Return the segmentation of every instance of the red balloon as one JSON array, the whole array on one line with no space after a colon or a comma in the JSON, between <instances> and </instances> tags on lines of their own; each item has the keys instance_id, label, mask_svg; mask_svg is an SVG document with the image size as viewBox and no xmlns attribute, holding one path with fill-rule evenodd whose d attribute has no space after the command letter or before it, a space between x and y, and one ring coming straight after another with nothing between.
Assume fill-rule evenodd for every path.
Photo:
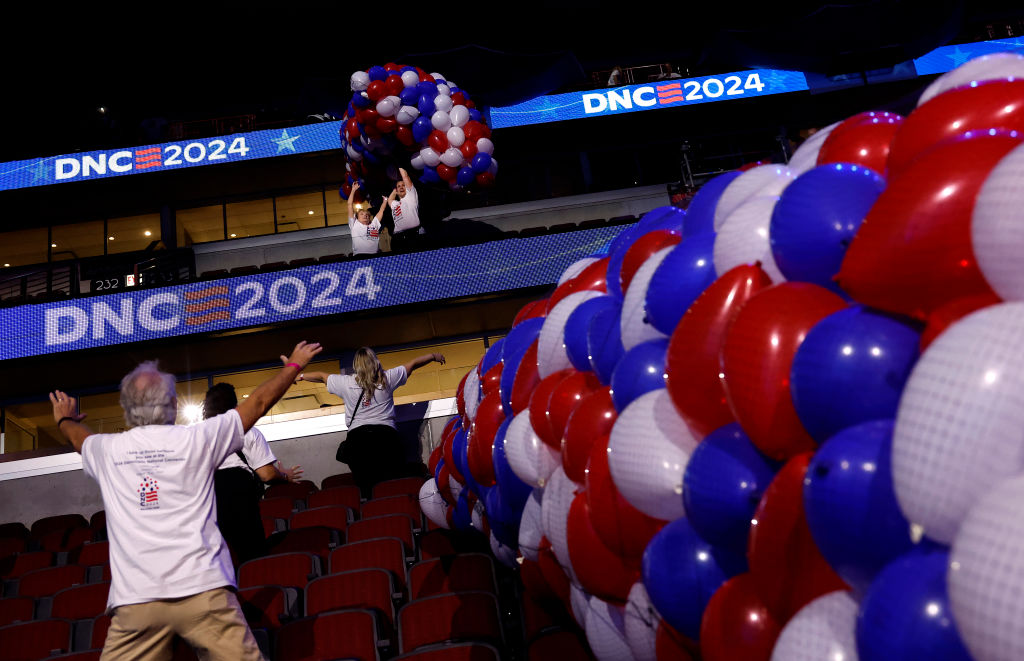
<instances>
[{"instance_id":1,"label":"red balloon","mask_svg":"<svg viewBox=\"0 0 1024 661\"><path fill-rule=\"evenodd\" d=\"M395 130L395 136L398 141L405 146L409 147L411 146L415 146L415 140L411 130L407 125L399 125Z\"/></svg>"},{"instance_id":2,"label":"red balloon","mask_svg":"<svg viewBox=\"0 0 1024 661\"><path fill-rule=\"evenodd\" d=\"M443 444L437 446L431 453L428 460L428 467L430 474L434 474L439 460L443 457L444 447L443 449Z\"/></svg>"},{"instance_id":3,"label":"red balloon","mask_svg":"<svg viewBox=\"0 0 1024 661\"><path fill-rule=\"evenodd\" d=\"M571 597L569 581L551 548L551 544L546 537L542 537L538 552L538 564L548 585L571 613Z\"/></svg>"},{"instance_id":4,"label":"red balloon","mask_svg":"<svg viewBox=\"0 0 1024 661\"><path fill-rule=\"evenodd\" d=\"M445 133L444 133L439 130L435 129L428 135L428 144L432 149L442 155L449 147L449 142Z\"/></svg>"},{"instance_id":5,"label":"red balloon","mask_svg":"<svg viewBox=\"0 0 1024 661\"><path fill-rule=\"evenodd\" d=\"M567 544L570 562L582 588L587 592L606 601L621 604L626 603L631 587L641 578L639 569L625 566L622 560L603 544L591 525L585 494L577 494L570 507L567 525Z\"/></svg>"},{"instance_id":6,"label":"red balloon","mask_svg":"<svg viewBox=\"0 0 1024 661\"><path fill-rule=\"evenodd\" d=\"M347 120L345 124L345 131L349 139L354 139L358 138L359 134L359 130L358 121L354 117Z\"/></svg>"},{"instance_id":7,"label":"red balloon","mask_svg":"<svg viewBox=\"0 0 1024 661\"><path fill-rule=\"evenodd\" d=\"M395 119L391 117L379 117L376 121L376 128L383 133L389 133L394 132L399 125Z\"/></svg>"},{"instance_id":8,"label":"red balloon","mask_svg":"<svg viewBox=\"0 0 1024 661\"><path fill-rule=\"evenodd\" d=\"M994 293L987 293L953 300L937 308L928 316L925 328L920 338L919 345L922 353L935 338L939 336L945 329L960 319L980 309L1003 302L1001 298Z\"/></svg>"},{"instance_id":9,"label":"red balloon","mask_svg":"<svg viewBox=\"0 0 1024 661\"><path fill-rule=\"evenodd\" d=\"M800 452L814 449L816 445L797 417L790 392L789 378L794 355L809 330L824 317L847 306L845 301L836 294L822 287L808 283L784 283L767 288L753 296L740 310L726 333L722 349L722 369L726 394L733 414L756 447L769 457L779 460L786 459Z\"/></svg>"},{"instance_id":10,"label":"red balloon","mask_svg":"<svg viewBox=\"0 0 1024 661\"><path fill-rule=\"evenodd\" d=\"M478 185L484 188L488 188L494 185L495 182L494 175L488 172L484 172L476 175L475 180Z\"/></svg>"},{"instance_id":11,"label":"red balloon","mask_svg":"<svg viewBox=\"0 0 1024 661\"><path fill-rule=\"evenodd\" d=\"M512 327L528 319L545 316L547 305L547 299L539 299L541 300L532 301L523 306L517 314L513 322Z\"/></svg>"},{"instance_id":12,"label":"red balloon","mask_svg":"<svg viewBox=\"0 0 1024 661\"><path fill-rule=\"evenodd\" d=\"M374 118L373 123L369 123L365 124L363 128L365 135L369 138L375 138L379 137L384 134L377 128L376 122L378 118ZM377 112L373 111L375 113Z\"/></svg>"},{"instance_id":13,"label":"red balloon","mask_svg":"<svg viewBox=\"0 0 1024 661\"><path fill-rule=\"evenodd\" d=\"M817 597L833 591L849 589L823 558L813 539L807 522L803 504L803 480L813 453L807 452L793 457L782 468L764 492L754 515L748 543L748 563L757 593L778 623L784 624L802 607Z\"/></svg>"},{"instance_id":14,"label":"red balloon","mask_svg":"<svg viewBox=\"0 0 1024 661\"><path fill-rule=\"evenodd\" d=\"M476 107L475 101L471 99L465 102L466 107L471 109Z\"/></svg>"},{"instance_id":15,"label":"red balloon","mask_svg":"<svg viewBox=\"0 0 1024 661\"><path fill-rule=\"evenodd\" d=\"M420 82L427 82L436 83L435 78L431 75L424 72L420 71Z\"/></svg>"},{"instance_id":16,"label":"red balloon","mask_svg":"<svg viewBox=\"0 0 1024 661\"><path fill-rule=\"evenodd\" d=\"M577 371L571 368L561 370L541 379L531 394L529 401L529 417L531 425L534 431L541 440L552 447L560 448L561 437L551 428L551 422L548 412L551 395L559 383Z\"/></svg>"},{"instance_id":17,"label":"red balloon","mask_svg":"<svg viewBox=\"0 0 1024 661\"><path fill-rule=\"evenodd\" d=\"M769 162L758 160L760 161L750 162L746 163L737 168L737 171L743 172L754 168L762 165L769 164Z\"/></svg>"},{"instance_id":18,"label":"red balloon","mask_svg":"<svg viewBox=\"0 0 1024 661\"><path fill-rule=\"evenodd\" d=\"M466 140L459 148L459 149L466 161L471 160L476 154L478 150L476 142Z\"/></svg>"},{"instance_id":19,"label":"red balloon","mask_svg":"<svg viewBox=\"0 0 1024 661\"><path fill-rule=\"evenodd\" d=\"M392 74L384 81L386 93L387 96L398 96L404 89L404 84L400 76L396 74Z\"/></svg>"},{"instance_id":20,"label":"red balloon","mask_svg":"<svg viewBox=\"0 0 1024 661\"><path fill-rule=\"evenodd\" d=\"M450 471L447 464L443 464L440 470L437 474L437 484L439 492L443 499L450 505L455 505L456 500L451 491L450 480L449 482Z\"/></svg>"},{"instance_id":21,"label":"red balloon","mask_svg":"<svg viewBox=\"0 0 1024 661\"><path fill-rule=\"evenodd\" d=\"M386 89L383 81L376 80L369 83L366 92L371 101L376 102L378 101L386 95Z\"/></svg>"},{"instance_id":22,"label":"red balloon","mask_svg":"<svg viewBox=\"0 0 1024 661\"><path fill-rule=\"evenodd\" d=\"M667 247L677 245L681 240L680 234L669 230L658 230L647 233L635 241L625 253L620 271L621 291L626 292L633 277L645 261L655 253Z\"/></svg>"},{"instance_id":23,"label":"red balloon","mask_svg":"<svg viewBox=\"0 0 1024 661\"><path fill-rule=\"evenodd\" d=\"M467 142L476 142L476 140L483 136L484 126L481 122L474 120L469 120L463 127L464 135Z\"/></svg>"},{"instance_id":24,"label":"red balloon","mask_svg":"<svg viewBox=\"0 0 1024 661\"><path fill-rule=\"evenodd\" d=\"M500 361L493 365L481 379L482 390L485 397L492 393L498 393L500 397L500 379L504 364Z\"/></svg>"},{"instance_id":25,"label":"red balloon","mask_svg":"<svg viewBox=\"0 0 1024 661\"><path fill-rule=\"evenodd\" d=\"M554 308L557 303L573 293L584 291L594 291L607 292L607 283L606 276L609 257L604 257L590 264L574 277L564 282L558 286L548 299L548 311Z\"/></svg>"},{"instance_id":26,"label":"red balloon","mask_svg":"<svg viewBox=\"0 0 1024 661\"><path fill-rule=\"evenodd\" d=\"M580 483L585 481L587 465L593 444L598 440L609 435L617 417L612 398L610 386L599 388L584 396L573 410L566 424L562 444L562 462L566 475L573 481Z\"/></svg>"},{"instance_id":27,"label":"red balloon","mask_svg":"<svg viewBox=\"0 0 1024 661\"><path fill-rule=\"evenodd\" d=\"M469 374L468 371L462 378L457 386L456 397L457 408L459 415L464 420L467 416L465 408L465 384Z\"/></svg>"},{"instance_id":28,"label":"red balloon","mask_svg":"<svg viewBox=\"0 0 1024 661\"><path fill-rule=\"evenodd\" d=\"M720 354L726 331L740 309L751 297L772 284L771 279L758 265L740 265L723 274L702 293L686 312L671 336L666 359L666 385L676 409L700 437L734 420L725 392L721 371Z\"/></svg>"},{"instance_id":29,"label":"red balloon","mask_svg":"<svg viewBox=\"0 0 1024 661\"><path fill-rule=\"evenodd\" d=\"M397 64L393 62L387 62L384 66L385 71L389 72L395 72L400 71L401 67Z\"/></svg>"},{"instance_id":30,"label":"red balloon","mask_svg":"<svg viewBox=\"0 0 1024 661\"><path fill-rule=\"evenodd\" d=\"M447 182L451 182L455 180L457 174L457 170L442 163L437 166L436 171L441 179Z\"/></svg>"},{"instance_id":31,"label":"red balloon","mask_svg":"<svg viewBox=\"0 0 1024 661\"><path fill-rule=\"evenodd\" d=\"M917 156L942 141L972 131L986 132L992 129L999 129L1024 131L1024 80L993 80L950 90L936 96L912 112L892 140L888 165L890 174L899 175L909 168Z\"/></svg>"},{"instance_id":32,"label":"red balloon","mask_svg":"<svg viewBox=\"0 0 1024 661\"><path fill-rule=\"evenodd\" d=\"M592 526L603 544L631 568L640 569L644 551L649 541L668 522L649 517L632 506L619 493L611 477L607 457L608 435L595 440L592 445L586 471L586 495Z\"/></svg>"},{"instance_id":33,"label":"red balloon","mask_svg":"<svg viewBox=\"0 0 1024 661\"><path fill-rule=\"evenodd\" d=\"M953 299L994 294L979 270L972 248L970 222L977 194L989 173L1003 156L1023 141L1021 136L983 134L971 137L955 138L933 148L905 169L904 173L892 180L875 202L847 250L837 278L841 287L858 301L883 310L907 315L923 321L935 310Z\"/></svg>"},{"instance_id":34,"label":"red balloon","mask_svg":"<svg viewBox=\"0 0 1024 661\"><path fill-rule=\"evenodd\" d=\"M550 395L547 407L547 416L554 443L547 443L554 447L561 449L568 419L584 397L601 387L601 383L593 373L588 371L578 371L569 369L570 375L559 382ZM582 483L582 479L577 480Z\"/></svg>"},{"instance_id":35,"label":"red balloon","mask_svg":"<svg viewBox=\"0 0 1024 661\"><path fill-rule=\"evenodd\" d=\"M450 95L454 105L464 105L466 100L465 95L461 92L457 92L457 93Z\"/></svg>"},{"instance_id":36,"label":"red balloon","mask_svg":"<svg viewBox=\"0 0 1024 661\"><path fill-rule=\"evenodd\" d=\"M455 430L454 426L450 432L444 435L441 446L445 463L453 477L460 483L465 484L465 478L459 470L454 459L454 442ZM459 418L452 418L457 422Z\"/></svg>"},{"instance_id":37,"label":"red balloon","mask_svg":"<svg viewBox=\"0 0 1024 661\"><path fill-rule=\"evenodd\" d=\"M528 408L533 394L540 382L537 366L538 341L536 339L528 348L520 362L513 380L513 387L510 399L510 404L515 415Z\"/></svg>"},{"instance_id":38,"label":"red balloon","mask_svg":"<svg viewBox=\"0 0 1024 661\"><path fill-rule=\"evenodd\" d=\"M703 661L733 661L740 658L749 661L769 661L776 641L781 631L781 627L756 592L754 580L748 572L731 578L720 587L711 598L704 611L700 631L700 648Z\"/></svg>"},{"instance_id":39,"label":"red balloon","mask_svg":"<svg viewBox=\"0 0 1024 661\"><path fill-rule=\"evenodd\" d=\"M500 399L498 393L493 393L484 397L479 404L469 437L468 446L468 467L473 478L482 486L488 487L495 485L495 479L493 463L493 443L496 431L505 418Z\"/></svg>"},{"instance_id":40,"label":"red balloon","mask_svg":"<svg viewBox=\"0 0 1024 661\"><path fill-rule=\"evenodd\" d=\"M655 641L657 661L692 661L699 656L699 648L696 642L691 640L677 631L662 619L659 623Z\"/></svg>"},{"instance_id":41,"label":"red balloon","mask_svg":"<svg viewBox=\"0 0 1024 661\"><path fill-rule=\"evenodd\" d=\"M860 115L845 121L829 134L820 148L817 160L818 165L833 163L852 163L866 167L880 174L885 174L891 141L903 122L903 118L899 115L891 113L877 113L873 116Z\"/></svg>"},{"instance_id":42,"label":"red balloon","mask_svg":"<svg viewBox=\"0 0 1024 661\"><path fill-rule=\"evenodd\" d=\"M455 527L453 517L454 512L454 508L452 504L448 504L445 514L448 529L454 529Z\"/></svg>"}]
</instances>

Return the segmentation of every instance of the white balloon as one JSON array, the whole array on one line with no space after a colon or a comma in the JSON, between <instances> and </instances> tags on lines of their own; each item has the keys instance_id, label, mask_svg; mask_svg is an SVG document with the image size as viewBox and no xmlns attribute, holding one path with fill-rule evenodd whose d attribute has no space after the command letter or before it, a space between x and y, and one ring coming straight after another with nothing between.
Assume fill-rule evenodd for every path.
<instances>
[{"instance_id":1,"label":"white balloon","mask_svg":"<svg viewBox=\"0 0 1024 661\"><path fill-rule=\"evenodd\" d=\"M369 74L364 71L355 71L350 78L350 87L352 91L359 92L366 90L370 82Z\"/></svg>"},{"instance_id":2,"label":"white balloon","mask_svg":"<svg viewBox=\"0 0 1024 661\"><path fill-rule=\"evenodd\" d=\"M567 542L567 522L570 506L576 494L576 485L566 475L560 465L552 474L550 480L545 487L542 500L541 520L545 535L551 544L552 551L566 574L572 582L578 583L570 561Z\"/></svg>"},{"instance_id":3,"label":"white balloon","mask_svg":"<svg viewBox=\"0 0 1024 661\"><path fill-rule=\"evenodd\" d=\"M661 618L652 604L642 581L637 581L630 590L625 608L624 617L625 621L624 626L626 640L636 661L657 661L656 648L657 631Z\"/></svg>"},{"instance_id":4,"label":"white balloon","mask_svg":"<svg viewBox=\"0 0 1024 661\"><path fill-rule=\"evenodd\" d=\"M431 167L435 167L441 162L439 154L430 147L423 147L420 152L420 156L426 165Z\"/></svg>"},{"instance_id":5,"label":"white balloon","mask_svg":"<svg viewBox=\"0 0 1024 661\"><path fill-rule=\"evenodd\" d=\"M451 110L449 114L452 122L454 126L461 127L465 125L469 120L470 116L469 109L463 105L456 105Z\"/></svg>"},{"instance_id":6,"label":"white balloon","mask_svg":"<svg viewBox=\"0 0 1024 661\"><path fill-rule=\"evenodd\" d=\"M456 148L462 146L465 141L465 135L463 129L459 128L459 126L452 126L447 132L446 136L450 145Z\"/></svg>"},{"instance_id":7,"label":"white balloon","mask_svg":"<svg viewBox=\"0 0 1024 661\"><path fill-rule=\"evenodd\" d=\"M570 266L566 268L558 279L557 284L560 285L578 275L590 265L599 260L597 257L585 257L573 262Z\"/></svg>"},{"instance_id":8,"label":"white balloon","mask_svg":"<svg viewBox=\"0 0 1024 661\"><path fill-rule=\"evenodd\" d=\"M396 115L396 120L400 124L405 125L409 125L419 116L420 112L415 106L402 106L398 111Z\"/></svg>"},{"instance_id":9,"label":"white balloon","mask_svg":"<svg viewBox=\"0 0 1024 661\"><path fill-rule=\"evenodd\" d=\"M403 73L402 72L401 77L404 87L414 87L420 82L418 73L414 71L407 71Z\"/></svg>"},{"instance_id":10,"label":"white balloon","mask_svg":"<svg viewBox=\"0 0 1024 661\"><path fill-rule=\"evenodd\" d=\"M432 523L446 529L449 527L446 516L447 506L438 489L435 479L427 479L421 487L419 493L419 501L420 507L423 512Z\"/></svg>"},{"instance_id":11,"label":"white balloon","mask_svg":"<svg viewBox=\"0 0 1024 661\"><path fill-rule=\"evenodd\" d=\"M453 475L449 474L449 486L453 498L457 499L461 493L464 487Z\"/></svg>"},{"instance_id":12,"label":"white balloon","mask_svg":"<svg viewBox=\"0 0 1024 661\"><path fill-rule=\"evenodd\" d=\"M434 99L434 105L437 111L442 111L446 114L453 109L454 104L451 98L444 94L438 94Z\"/></svg>"},{"instance_id":13,"label":"white balloon","mask_svg":"<svg viewBox=\"0 0 1024 661\"><path fill-rule=\"evenodd\" d=\"M665 388L661 388L642 395L631 403L620 414L613 426L609 442L608 457L611 476L620 493L629 503L649 516L669 521L685 516L682 497L683 475L690 456L699 441L676 411Z\"/></svg>"},{"instance_id":14,"label":"white balloon","mask_svg":"<svg viewBox=\"0 0 1024 661\"><path fill-rule=\"evenodd\" d=\"M447 131L451 126L450 118L446 111L436 110L431 117L431 123L434 128L443 132Z\"/></svg>"},{"instance_id":15,"label":"white balloon","mask_svg":"<svg viewBox=\"0 0 1024 661\"><path fill-rule=\"evenodd\" d=\"M592 596L589 601L585 624L585 631L588 643L594 655L598 661L633 661L634 657L626 640L623 608L611 604L596 597Z\"/></svg>"},{"instance_id":16,"label":"white balloon","mask_svg":"<svg viewBox=\"0 0 1024 661\"><path fill-rule=\"evenodd\" d=\"M524 507L520 524L518 542L520 551L526 560L537 561L539 549L543 535L543 530L541 520L541 505L543 493L541 489L535 489L530 495Z\"/></svg>"},{"instance_id":17,"label":"white balloon","mask_svg":"<svg viewBox=\"0 0 1024 661\"><path fill-rule=\"evenodd\" d=\"M441 83L437 84L438 95L450 96L451 92L450 91L450 86L446 83Z\"/></svg>"},{"instance_id":18,"label":"white balloon","mask_svg":"<svg viewBox=\"0 0 1024 661\"><path fill-rule=\"evenodd\" d=\"M1000 482L970 510L953 542L947 576L950 601L957 629L973 658L979 661L1017 661L1024 658L1024 628L1018 626L1024 616L1024 519L1020 514L1020 503L1024 501L1024 476L1016 476Z\"/></svg>"},{"instance_id":19,"label":"white balloon","mask_svg":"<svg viewBox=\"0 0 1024 661\"><path fill-rule=\"evenodd\" d=\"M847 591L837 591L819 597L805 606L785 625L774 647L770 661L858 661L855 634L858 605Z\"/></svg>"},{"instance_id":20,"label":"white balloon","mask_svg":"<svg viewBox=\"0 0 1024 661\"><path fill-rule=\"evenodd\" d=\"M547 445L536 435L529 421L529 413L528 409L517 414L507 428L504 440L506 455L513 472L526 483L536 487L545 487L552 473L561 463L560 451Z\"/></svg>"},{"instance_id":21,"label":"white balloon","mask_svg":"<svg viewBox=\"0 0 1024 661\"><path fill-rule=\"evenodd\" d=\"M656 270L675 246L670 246L660 250L649 257L636 272L625 294L620 319L621 341L626 351L642 343L656 339L667 339L667 336L659 331L647 321L645 306L647 290L651 280Z\"/></svg>"},{"instance_id":22,"label":"white balloon","mask_svg":"<svg viewBox=\"0 0 1024 661\"><path fill-rule=\"evenodd\" d=\"M446 165L450 167L456 168L462 165L464 158L460 150L450 146L441 156L441 161Z\"/></svg>"},{"instance_id":23,"label":"white balloon","mask_svg":"<svg viewBox=\"0 0 1024 661\"><path fill-rule=\"evenodd\" d=\"M713 250L713 257L716 273L725 273L738 265L759 262L762 268L776 285L786 281L775 262L770 242L770 230L772 211L779 198L775 196L758 196L749 199L739 206L727 217L715 236Z\"/></svg>"},{"instance_id":24,"label":"white balloon","mask_svg":"<svg viewBox=\"0 0 1024 661\"><path fill-rule=\"evenodd\" d=\"M751 168L729 183L720 197L715 210L714 221L714 228L717 232L731 213L744 202L752 197L763 196L779 196L782 192L793 180L793 173L784 165L770 164Z\"/></svg>"},{"instance_id":25,"label":"white balloon","mask_svg":"<svg viewBox=\"0 0 1024 661\"><path fill-rule=\"evenodd\" d=\"M498 168L498 164L497 160L492 157L491 163L487 171L493 176L497 174ZM479 140L478 142L478 152L479 150ZM491 147L493 151L493 143Z\"/></svg>"},{"instance_id":26,"label":"white balloon","mask_svg":"<svg viewBox=\"0 0 1024 661\"><path fill-rule=\"evenodd\" d=\"M446 81L446 78L441 74L437 72L433 72L429 74L429 75L437 81Z\"/></svg>"},{"instance_id":27,"label":"white balloon","mask_svg":"<svg viewBox=\"0 0 1024 661\"><path fill-rule=\"evenodd\" d=\"M538 374L542 378L571 366L564 342L564 333L566 322L573 311L582 303L593 298L604 295L601 291L582 291L571 294L558 302L545 318L538 339Z\"/></svg>"},{"instance_id":28,"label":"white balloon","mask_svg":"<svg viewBox=\"0 0 1024 661\"><path fill-rule=\"evenodd\" d=\"M471 421L475 419L475 415L480 401L480 383L478 374L476 368L473 368L468 375L464 387L464 399L467 416Z\"/></svg>"},{"instance_id":29,"label":"white balloon","mask_svg":"<svg viewBox=\"0 0 1024 661\"><path fill-rule=\"evenodd\" d=\"M376 105L377 112L383 117L392 117L397 111L397 107L391 97L386 97L379 100Z\"/></svg>"},{"instance_id":30,"label":"white balloon","mask_svg":"<svg viewBox=\"0 0 1024 661\"><path fill-rule=\"evenodd\" d=\"M410 159L410 165L414 168L418 170L422 170L425 164L422 155L419 153L415 153Z\"/></svg>"},{"instance_id":31,"label":"white balloon","mask_svg":"<svg viewBox=\"0 0 1024 661\"><path fill-rule=\"evenodd\" d=\"M840 122L836 122L810 135L794 152L787 166L794 178L807 171L816 167L819 152L826 139Z\"/></svg>"},{"instance_id":32,"label":"white balloon","mask_svg":"<svg viewBox=\"0 0 1024 661\"><path fill-rule=\"evenodd\" d=\"M484 522L484 518L486 515L486 510L483 502L478 500L475 503L471 511L471 527L472 527L479 532L484 532L485 528Z\"/></svg>"},{"instance_id":33,"label":"white balloon","mask_svg":"<svg viewBox=\"0 0 1024 661\"><path fill-rule=\"evenodd\" d=\"M571 582L570 587L570 604L573 617L581 628L585 627L586 618L589 602L592 596L577 585Z\"/></svg>"},{"instance_id":34,"label":"white balloon","mask_svg":"<svg viewBox=\"0 0 1024 661\"><path fill-rule=\"evenodd\" d=\"M952 325L933 341L913 369L901 397L893 437L892 468L895 493L903 513L910 522L922 526L926 536L946 544L951 543L968 511L990 488L1004 478L1024 471L1024 302L994 305L972 313Z\"/></svg>"},{"instance_id":35,"label":"white balloon","mask_svg":"<svg viewBox=\"0 0 1024 661\"><path fill-rule=\"evenodd\" d=\"M988 175L977 196L971 222L972 245L979 268L989 285L1003 300L1024 301L1024 264L1021 260L1021 255L1024 250L1024 188L1021 183L1024 172L1024 144L1009 152Z\"/></svg>"},{"instance_id":36,"label":"white balloon","mask_svg":"<svg viewBox=\"0 0 1024 661\"><path fill-rule=\"evenodd\" d=\"M924 91L918 101L918 106L922 105L943 92L978 81L1016 77L1024 77L1024 55L1016 53L1004 52L988 54L971 60L937 78Z\"/></svg>"},{"instance_id":37,"label":"white balloon","mask_svg":"<svg viewBox=\"0 0 1024 661\"><path fill-rule=\"evenodd\" d=\"M505 545L496 539L493 532L489 533L489 541L491 550L496 559L503 565L510 568L514 568L518 566L517 559L517 549Z\"/></svg>"},{"instance_id":38,"label":"white balloon","mask_svg":"<svg viewBox=\"0 0 1024 661\"><path fill-rule=\"evenodd\" d=\"M482 137L477 140L477 150L482 153L493 154L494 149L494 145L490 138ZM495 164L494 167L496 172L497 168ZM492 160L492 165L494 162Z\"/></svg>"},{"instance_id":39,"label":"white balloon","mask_svg":"<svg viewBox=\"0 0 1024 661\"><path fill-rule=\"evenodd\" d=\"M354 161L362 161L362 154L357 151L350 145L345 149L350 159Z\"/></svg>"}]
</instances>

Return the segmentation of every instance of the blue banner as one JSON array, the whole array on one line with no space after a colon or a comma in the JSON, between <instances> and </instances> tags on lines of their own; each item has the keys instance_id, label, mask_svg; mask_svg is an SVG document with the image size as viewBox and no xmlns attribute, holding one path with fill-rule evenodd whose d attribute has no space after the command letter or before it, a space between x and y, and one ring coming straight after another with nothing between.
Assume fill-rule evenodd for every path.
<instances>
[{"instance_id":1,"label":"blue banner","mask_svg":"<svg viewBox=\"0 0 1024 661\"><path fill-rule=\"evenodd\" d=\"M954 45L941 47L913 61L919 76L944 73L953 69L970 60L984 55L1001 52L1013 52L1024 54L1024 39L1020 38L1003 39Z\"/></svg>"},{"instance_id":2,"label":"blue banner","mask_svg":"<svg viewBox=\"0 0 1024 661\"><path fill-rule=\"evenodd\" d=\"M132 291L67 301L0 309L0 359L10 359L254 326L369 309L458 298L555 283L566 267L576 260L600 251L626 226L614 226L520 239L508 239L484 244L306 267L292 270Z\"/></svg>"}]
</instances>

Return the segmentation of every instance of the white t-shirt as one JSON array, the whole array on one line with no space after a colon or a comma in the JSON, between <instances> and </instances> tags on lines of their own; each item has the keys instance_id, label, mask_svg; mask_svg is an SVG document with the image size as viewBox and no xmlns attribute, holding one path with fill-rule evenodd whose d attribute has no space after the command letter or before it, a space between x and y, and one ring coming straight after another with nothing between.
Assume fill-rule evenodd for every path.
<instances>
[{"instance_id":1,"label":"white t-shirt","mask_svg":"<svg viewBox=\"0 0 1024 661\"><path fill-rule=\"evenodd\" d=\"M236 410L232 410L192 426L152 425L134 428L122 433L89 435L83 442L82 457L84 472L99 483L106 511L112 581L108 599L108 610L124 605L191 596L221 586L235 586L234 570L230 555L217 524L213 473L229 454L243 448L243 428Z\"/></svg>"},{"instance_id":2,"label":"white t-shirt","mask_svg":"<svg viewBox=\"0 0 1024 661\"><path fill-rule=\"evenodd\" d=\"M219 465L218 470L223 470L229 468L245 468L251 472L263 466L275 463L277 460L263 434L254 427L247 432L244 437L242 452L248 462L248 466L234 453L229 454L225 460Z\"/></svg>"},{"instance_id":3,"label":"white t-shirt","mask_svg":"<svg viewBox=\"0 0 1024 661\"><path fill-rule=\"evenodd\" d=\"M340 374L328 376L326 385L329 392L342 398L345 408L347 425L350 430L363 425L387 425L396 428L393 395L393 391L406 382L408 376L404 366L399 366L385 371L386 388L379 388L375 391L371 400L363 399L356 413L357 419L353 421L352 414L359 399L364 393L353 376Z\"/></svg>"},{"instance_id":4,"label":"white t-shirt","mask_svg":"<svg viewBox=\"0 0 1024 661\"><path fill-rule=\"evenodd\" d=\"M349 218L349 225L351 232L351 237L354 254L372 254L378 252L379 234L381 225L378 219L374 216L369 224L364 225L354 218Z\"/></svg>"},{"instance_id":5,"label":"white t-shirt","mask_svg":"<svg viewBox=\"0 0 1024 661\"><path fill-rule=\"evenodd\" d=\"M418 194L415 188L407 185L405 197L395 199L389 202L393 213L395 232L396 234L419 227L420 223Z\"/></svg>"}]
</instances>

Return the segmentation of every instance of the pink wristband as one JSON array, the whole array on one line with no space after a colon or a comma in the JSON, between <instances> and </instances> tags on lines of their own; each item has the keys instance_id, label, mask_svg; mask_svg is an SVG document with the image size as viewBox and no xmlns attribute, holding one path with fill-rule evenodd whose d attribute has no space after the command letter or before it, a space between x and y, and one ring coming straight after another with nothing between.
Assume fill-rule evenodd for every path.
<instances>
[{"instance_id":1,"label":"pink wristband","mask_svg":"<svg viewBox=\"0 0 1024 661\"><path fill-rule=\"evenodd\" d=\"M292 362L288 362L290 363L286 363L285 367L293 367L297 369L297 370L301 372L302 368L299 364Z\"/></svg>"}]
</instances>

